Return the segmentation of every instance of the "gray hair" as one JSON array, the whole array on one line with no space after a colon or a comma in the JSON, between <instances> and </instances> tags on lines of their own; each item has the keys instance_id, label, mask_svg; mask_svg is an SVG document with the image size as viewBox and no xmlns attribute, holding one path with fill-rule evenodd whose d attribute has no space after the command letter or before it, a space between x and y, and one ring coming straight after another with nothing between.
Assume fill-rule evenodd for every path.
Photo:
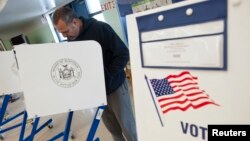
<instances>
[{"instance_id":1,"label":"gray hair","mask_svg":"<svg viewBox=\"0 0 250 141\"><path fill-rule=\"evenodd\" d=\"M67 24L71 23L72 22L74 18L78 18L76 14L75 14L71 8L67 7L62 7L58 9L54 12L53 17L53 24L56 25L60 19L66 23Z\"/></svg>"}]
</instances>

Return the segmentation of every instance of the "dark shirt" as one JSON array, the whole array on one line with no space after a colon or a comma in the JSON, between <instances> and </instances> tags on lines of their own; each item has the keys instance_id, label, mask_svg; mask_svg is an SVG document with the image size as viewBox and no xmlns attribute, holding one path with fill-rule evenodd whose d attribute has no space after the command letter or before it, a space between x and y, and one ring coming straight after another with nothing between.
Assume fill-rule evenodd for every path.
<instances>
[{"instance_id":1,"label":"dark shirt","mask_svg":"<svg viewBox=\"0 0 250 141\"><path fill-rule=\"evenodd\" d=\"M83 23L83 28L80 34L74 41L91 40L97 41L100 45L102 48L104 67L105 81L107 94L109 94L116 90L124 81L126 77L126 75L124 69L129 59L129 52L127 47L111 27L111 26L106 23L91 18L89 19L81 19Z\"/></svg>"}]
</instances>

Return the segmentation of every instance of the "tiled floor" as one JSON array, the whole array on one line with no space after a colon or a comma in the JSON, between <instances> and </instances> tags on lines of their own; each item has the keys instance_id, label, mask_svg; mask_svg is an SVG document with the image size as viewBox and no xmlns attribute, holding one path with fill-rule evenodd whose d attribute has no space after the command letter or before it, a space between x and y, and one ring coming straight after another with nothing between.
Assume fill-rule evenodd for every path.
<instances>
[{"instance_id":1,"label":"tiled floor","mask_svg":"<svg viewBox=\"0 0 250 141\"><path fill-rule=\"evenodd\" d=\"M96 109L86 109L88 110L76 111L75 110L74 114L71 127L72 132L75 138L69 140L80 141L85 141L87 136L94 116L96 111ZM47 127L42 130L35 136L34 141L45 141L53 137L64 130L66 122L67 117L67 113L61 113L63 114L59 114L48 117L41 117L41 119L39 123L41 124L45 122L50 118L52 118L53 122L53 127L54 128L50 129ZM10 117L24 110L25 109L23 101L23 97L20 97L22 98L16 101L17 102L9 103L8 108L8 112L10 113ZM112 138L110 134L107 130L102 121L101 121L98 128L96 133L96 137L99 137L101 141L112 141ZM2 134L4 137L4 141L18 141L21 127L19 127ZM19 118L14 120L2 127L3 130L5 128L16 123L21 123L22 117ZM25 136L27 136L30 132L32 128L32 126L29 122L26 126ZM62 140L62 138L61 137L58 141ZM132 91L130 86L131 95Z\"/></svg>"}]
</instances>

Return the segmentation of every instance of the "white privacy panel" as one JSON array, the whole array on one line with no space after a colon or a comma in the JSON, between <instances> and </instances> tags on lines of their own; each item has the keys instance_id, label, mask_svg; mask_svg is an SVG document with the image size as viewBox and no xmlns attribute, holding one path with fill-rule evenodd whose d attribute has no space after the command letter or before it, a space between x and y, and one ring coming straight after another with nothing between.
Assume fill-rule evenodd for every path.
<instances>
[{"instance_id":1,"label":"white privacy panel","mask_svg":"<svg viewBox=\"0 0 250 141\"><path fill-rule=\"evenodd\" d=\"M55 44L51 43L47 44L25 45L21 45L16 48L16 51L23 91L24 91L25 102L29 117L50 115L65 112L91 108L103 105L106 105L106 97L104 75L103 68L102 51L100 45L94 41L78 41L80 42L59 43Z\"/></svg>"},{"instance_id":2,"label":"white privacy panel","mask_svg":"<svg viewBox=\"0 0 250 141\"><path fill-rule=\"evenodd\" d=\"M10 94L20 92L22 91L20 85L20 80L19 73L17 67L15 56L13 51L3 51L1 52L0 53L0 95L6 94Z\"/></svg>"}]
</instances>

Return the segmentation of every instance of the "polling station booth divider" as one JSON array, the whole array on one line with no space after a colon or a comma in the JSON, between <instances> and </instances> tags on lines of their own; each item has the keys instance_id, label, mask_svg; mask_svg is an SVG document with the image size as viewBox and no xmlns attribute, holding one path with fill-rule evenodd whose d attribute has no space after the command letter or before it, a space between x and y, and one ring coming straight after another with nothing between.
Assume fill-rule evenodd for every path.
<instances>
[{"instance_id":1,"label":"polling station booth divider","mask_svg":"<svg viewBox=\"0 0 250 141\"><path fill-rule=\"evenodd\" d=\"M0 131L1 139L5 139L4 138L3 134L8 131L21 126L22 124L23 123L19 123L15 125L8 128L2 128L2 126L6 125L6 124L20 116L24 115L24 112L26 111L23 111L14 116L7 118L6 116L8 113L6 111L11 98L10 94L16 93L21 91L20 85L20 81L17 68L15 57L13 51L3 51L1 52L0 53L0 95L2 99L2 102L0 110L0 123L1 129Z\"/></svg>"},{"instance_id":2,"label":"polling station booth divider","mask_svg":"<svg viewBox=\"0 0 250 141\"><path fill-rule=\"evenodd\" d=\"M25 100L25 104L28 115L28 118L34 118L36 119L33 126L32 133L36 133L40 128L37 129L40 117L58 114L61 113L68 113L68 118L65 126L65 130L59 133L50 139L48 140L52 141L62 137L64 141L68 141L70 134L70 129L74 111L98 107L86 140L88 141L99 140L99 138L95 138L95 134L103 112L107 104L106 97L102 52L100 45L94 41L81 41L77 42L61 43L56 44L52 43L45 44L25 45L19 45L15 48L21 82ZM34 136L30 136L29 139L33 140ZM25 129L24 125L22 129Z\"/></svg>"},{"instance_id":3,"label":"polling station booth divider","mask_svg":"<svg viewBox=\"0 0 250 141\"><path fill-rule=\"evenodd\" d=\"M5 51L0 53L0 94L3 100L1 105L0 112L0 124L1 128L0 133L0 137L1 139L5 139L4 134L5 133L11 130L22 126L22 127L26 125L27 117L27 112L24 110L18 113L13 116L5 116L9 113L7 113L7 109L10 101L11 101L11 94L23 93L22 92L20 80L17 63L16 60L14 51ZM51 125L53 119L49 119L48 121L44 123L42 127L35 133L33 133L27 137L28 140L29 136L33 136L36 134L45 127ZM23 138L24 136L24 129L23 132L20 132L19 139L20 141L27 140ZM18 120L19 117L22 117L23 119L20 123ZM19 122L13 125L10 123L13 122L17 121ZM8 127L3 127L6 125ZM8 111L11 112L13 111Z\"/></svg>"}]
</instances>

